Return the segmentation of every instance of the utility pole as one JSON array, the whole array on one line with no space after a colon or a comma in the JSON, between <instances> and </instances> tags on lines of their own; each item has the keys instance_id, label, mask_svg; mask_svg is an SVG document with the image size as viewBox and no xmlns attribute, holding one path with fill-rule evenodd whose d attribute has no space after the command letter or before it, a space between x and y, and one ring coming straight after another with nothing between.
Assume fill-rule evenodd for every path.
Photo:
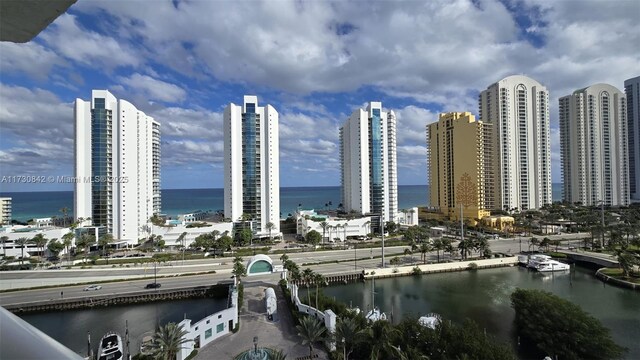
<instances>
[{"instance_id":1,"label":"utility pole","mask_svg":"<svg viewBox=\"0 0 640 360\"><path fill-rule=\"evenodd\" d=\"M381 212L380 215L381 229L382 249L382 268L385 268L385 246L384 248L385 243L384 232L384 221L383 212Z\"/></svg>"}]
</instances>

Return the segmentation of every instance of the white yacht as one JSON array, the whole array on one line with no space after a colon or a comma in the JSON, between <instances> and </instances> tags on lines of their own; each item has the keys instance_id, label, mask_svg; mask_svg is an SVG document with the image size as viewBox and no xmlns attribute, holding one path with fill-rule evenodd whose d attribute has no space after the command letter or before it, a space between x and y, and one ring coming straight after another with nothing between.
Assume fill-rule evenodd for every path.
<instances>
[{"instance_id":1,"label":"white yacht","mask_svg":"<svg viewBox=\"0 0 640 360\"><path fill-rule=\"evenodd\" d=\"M104 335L100 341L97 359L100 360L124 360L123 346L122 339L120 335L114 332L109 332Z\"/></svg>"},{"instance_id":2,"label":"white yacht","mask_svg":"<svg viewBox=\"0 0 640 360\"><path fill-rule=\"evenodd\" d=\"M543 261L539 262L535 268L537 271L542 272L565 271L570 269L570 265L554 260L545 260L547 261Z\"/></svg>"},{"instance_id":3,"label":"white yacht","mask_svg":"<svg viewBox=\"0 0 640 360\"><path fill-rule=\"evenodd\" d=\"M419 318L418 321L420 325L430 328L435 330L436 326L441 322L441 316L435 313L430 313L426 315Z\"/></svg>"},{"instance_id":4,"label":"white yacht","mask_svg":"<svg viewBox=\"0 0 640 360\"><path fill-rule=\"evenodd\" d=\"M387 318L386 314L382 312L377 307L372 310L371 310L367 313L366 318L368 321L373 322L381 320L387 320Z\"/></svg>"},{"instance_id":5,"label":"white yacht","mask_svg":"<svg viewBox=\"0 0 640 360\"><path fill-rule=\"evenodd\" d=\"M541 262L547 261L551 260L551 256L539 254L529 255L528 267L531 268L537 269L538 264Z\"/></svg>"}]
</instances>

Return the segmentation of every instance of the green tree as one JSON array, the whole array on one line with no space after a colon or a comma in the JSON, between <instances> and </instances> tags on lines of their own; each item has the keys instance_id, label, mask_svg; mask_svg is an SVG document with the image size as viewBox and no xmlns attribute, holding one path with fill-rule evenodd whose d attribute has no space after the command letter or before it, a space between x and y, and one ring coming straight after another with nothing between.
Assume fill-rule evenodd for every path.
<instances>
[{"instance_id":1,"label":"green tree","mask_svg":"<svg viewBox=\"0 0 640 360\"><path fill-rule=\"evenodd\" d=\"M304 316L300 319L300 323L296 327L298 334L302 339L302 345L308 345L310 353L310 358L313 359L313 343L326 339L327 335L327 330L325 326L319 321L312 317L308 316Z\"/></svg>"},{"instance_id":2,"label":"green tree","mask_svg":"<svg viewBox=\"0 0 640 360\"><path fill-rule=\"evenodd\" d=\"M517 289L511 296L511 302L516 314L515 318L516 330L526 344L534 346L541 352L541 356L548 355L570 360L589 359L612 359L622 357L626 350L615 343L611 337L610 331L606 328L596 319L584 311L578 306L553 294L539 290L529 290Z\"/></svg>"},{"instance_id":3,"label":"green tree","mask_svg":"<svg viewBox=\"0 0 640 360\"><path fill-rule=\"evenodd\" d=\"M24 251L25 245L29 243L30 241L31 240L25 237L22 237L15 240L15 244L21 247L21 265L23 264L24 260Z\"/></svg>"},{"instance_id":4,"label":"green tree","mask_svg":"<svg viewBox=\"0 0 640 360\"><path fill-rule=\"evenodd\" d=\"M346 356L345 360L347 360L352 352L355 343L362 340L365 336L365 332L358 322L352 318L344 317L340 317L337 322L335 332L333 336L337 344L341 344L343 346Z\"/></svg>"},{"instance_id":5,"label":"green tree","mask_svg":"<svg viewBox=\"0 0 640 360\"><path fill-rule=\"evenodd\" d=\"M2 246L3 250L3 256L6 256L6 250L5 245L7 241L8 243L9 237L7 236L1 236L0 239L0 246Z\"/></svg>"},{"instance_id":6,"label":"green tree","mask_svg":"<svg viewBox=\"0 0 640 360\"><path fill-rule=\"evenodd\" d=\"M321 234L318 232L314 230L312 230L307 233L306 238L307 242L315 246L319 244L321 240Z\"/></svg>"},{"instance_id":7,"label":"green tree","mask_svg":"<svg viewBox=\"0 0 640 360\"><path fill-rule=\"evenodd\" d=\"M47 246L47 249L51 252L54 257L58 257L58 255L64 248L64 244L58 241L59 240L55 238L51 240Z\"/></svg>"},{"instance_id":8,"label":"green tree","mask_svg":"<svg viewBox=\"0 0 640 360\"><path fill-rule=\"evenodd\" d=\"M387 221L385 225L385 229L391 234L395 233L397 229L397 225L395 222L391 221Z\"/></svg>"},{"instance_id":9,"label":"green tree","mask_svg":"<svg viewBox=\"0 0 640 360\"><path fill-rule=\"evenodd\" d=\"M620 266L623 271L625 277L629 277L632 271L634 265L640 264L640 260L632 253L627 251L619 251L617 257Z\"/></svg>"},{"instance_id":10,"label":"green tree","mask_svg":"<svg viewBox=\"0 0 640 360\"><path fill-rule=\"evenodd\" d=\"M42 233L37 233L31 240L32 243L37 247L39 255L41 260L40 261L42 262L44 258L44 249L49 240L47 238L46 239Z\"/></svg>"},{"instance_id":11,"label":"green tree","mask_svg":"<svg viewBox=\"0 0 640 360\"><path fill-rule=\"evenodd\" d=\"M246 276L246 272L247 270L243 263L243 261L242 257L238 256L237 255L234 259L234 264L232 272L238 279L242 276Z\"/></svg>"},{"instance_id":12,"label":"green tree","mask_svg":"<svg viewBox=\"0 0 640 360\"><path fill-rule=\"evenodd\" d=\"M431 251L431 248L429 244L427 243L423 243L419 245L419 250L421 254L421 258L423 262L423 264L426 264L427 253Z\"/></svg>"},{"instance_id":13,"label":"green tree","mask_svg":"<svg viewBox=\"0 0 640 360\"><path fill-rule=\"evenodd\" d=\"M316 286L316 290L315 305L316 309L320 310L318 304L319 291L319 287L325 282L325 279L323 275L318 273L314 273L312 279Z\"/></svg>"},{"instance_id":14,"label":"green tree","mask_svg":"<svg viewBox=\"0 0 640 360\"><path fill-rule=\"evenodd\" d=\"M74 231L70 231L62 236L62 242L66 250L67 256L67 260L70 261L70 247L73 243L73 238L74 240L75 235Z\"/></svg>"},{"instance_id":15,"label":"green tree","mask_svg":"<svg viewBox=\"0 0 640 360\"><path fill-rule=\"evenodd\" d=\"M95 236L87 233L83 233L80 237L80 238L76 240L76 246L83 248L84 256L85 262L86 260L90 246L96 242L95 240Z\"/></svg>"},{"instance_id":16,"label":"green tree","mask_svg":"<svg viewBox=\"0 0 640 360\"><path fill-rule=\"evenodd\" d=\"M307 305L312 306L310 299L310 292L309 290L311 282L314 280L314 272L309 268L305 268L302 272L302 279L305 283L305 285L307 289L308 300Z\"/></svg>"},{"instance_id":17,"label":"green tree","mask_svg":"<svg viewBox=\"0 0 640 360\"><path fill-rule=\"evenodd\" d=\"M367 335L369 339L369 343L372 345L370 359L390 359L394 358L395 352L393 348L393 343L400 335L399 331L392 326L388 321L376 321L367 330Z\"/></svg>"},{"instance_id":18,"label":"green tree","mask_svg":"<svg viewBox=\"0 0 640 360\"><path fill-rule=\"evenodd\" d=\"M245 227L238 232L236 234L236 245L240 246L244 246L251 243L251 242L253 238L253 233L250 228Z\"/></svg>"},{"instance_id":19,"label":"green tree","mask_svg":"<svg viewBox=\"0 0 640 360\"><path fill-rule=\"evenodd\" d=\"M170 322L163 326L158 327L154 333L151 345L151 352L154 359L163 360L175 360L178 353L183 347L183 344L189 341L185 336L189 333L182 326L172 322Z\"/></svg>"},{"instance_id":20,"label":"green tree","mask_svg":"<svg viewBox=\"0 0 640 360\"><path fill-rule=\"evenodd\" d=\"M108 247L114 240L113 235L108 233L101 235L98 241L98 245L101 247L102 251L102 256L104 257L109 254L108 253ZM107 260L107 265L108 263L108 258Z\"/></svg>"},{"instance_id":21,"label":"green tree","mask_svg":"<svg viewBox=\"0 0 640 360\"><path fill-rule=\"evenodd\" d=\"M223 251L228 251L232 245L233 244L233 240L230 236L225 234L220 237L216 240L216 248L217 248Z\"/></svg>"},{"instance_id":22,"label":"green tree","mask_svg":"<svg viewBox=\"0 0 640 360\"><path fill-rule=\"evenodd\" d=\"M436 250L437 256L437 261L439 264L440 260L440 251L444 250L445 249L445 245L441 238L436 238L438 239L434 239L432 243L433 249Z\"/></svg>"},{"instance_id":23,"label":"green tree","mask_svg":"<svg viewBox=\"0 0 640 360\"><path fill-rule=\"evenodd\" d=\"M275 224L272 222L268 222L266 225L266 227L269 233L269 238L271 241L272 237L272 231L275 227Z\"/></svg>"}]
</instances>

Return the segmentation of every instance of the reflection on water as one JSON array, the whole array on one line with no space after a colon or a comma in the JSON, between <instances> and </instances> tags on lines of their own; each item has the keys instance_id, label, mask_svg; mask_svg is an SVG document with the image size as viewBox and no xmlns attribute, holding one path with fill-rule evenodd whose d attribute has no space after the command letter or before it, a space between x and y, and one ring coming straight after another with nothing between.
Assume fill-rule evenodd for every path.
<instances>
[{"instance_id":1,"label":"reflection on water","mask_svg":"<svg viewBox=\"0 0 640 360\"><path fill-rule=\"evenodd\" d=\"M124 336L125 332L125 321L128 321L131 350L132 355L138 353L142 336L151 334L158 324L162 325L169 322L181 322L185 317L196 321L202 318L225 308L228 300L224 299L195 299L111 307L19 315L21 318L77 353L87 355L87 332L91 333L92 342L95 354L99 339L108 331L115 331Z\"/></svg>"},{"instance_id":2,"label":"reflection on water","mask_svg":"<svg viewBox=\"0 0 640 360\"><path fill-rule=\"evenodd\" d=\"M580 306L610 329L614 338L622 345L630 349L627 358L632 359L640 359L640 347L637 342L640 337L640 292L606 285L595 278L590 270L578 267L570 272L547 274L530 271L524 268L510 268L490 269L471 272L461 272L381 279L375 282L376 291L375 304L388 314L393 310L395 323L404 315L420 316L432 312L440 313L444 318L460 323L466 318L476 321L490 333L505 341L511 341L514 315L510 302L510 295L516 288L539 289L551 292ZM371 305L371 281L365 283L331 286L324 289L325 294L349 304L368 310Z\"/></svg>"}]
</instances>

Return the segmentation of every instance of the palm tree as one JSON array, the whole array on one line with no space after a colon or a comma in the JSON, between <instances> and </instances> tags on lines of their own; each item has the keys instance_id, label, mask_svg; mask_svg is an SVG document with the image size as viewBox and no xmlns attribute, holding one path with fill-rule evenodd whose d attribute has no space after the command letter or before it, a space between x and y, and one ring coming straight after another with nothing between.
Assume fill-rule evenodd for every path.
<instances>
[{"instance_id":1,"label":"palm tree","mask_svg":"<svg viewBox=\"0 0 640 360\"><path fill-rule=\"evenodd\" d=\"M286 354L284 354L283 350L279 349L281 350L270 350L269 359L272 360L286 360Z\"/></svg>"},{"instance_id":2,"label":"palm tree","mask_svg":"<svg viewBox=\"0 0 640 360\"><path fill-rule=\"evenodd\" d=\"M268 222L266 225L266 227L269 232L269 237L270 241L272 237L271 235L272 231L275 227L274 223L272 222Z\"/></svg>"},{"instance_id":3,"label":"palm tree","mask_svg":"<svg viewBox=\"0 0 640 360\"><path fill-rule=\"evenodd\" d=\"M157 328L152 341L151 345L153 357L154 359L165 360L174 360L176 357L178 352L183 348L183 344L189 341L185 336L189 333L181 325L179 326L175 323L171 322Z\"/></svg>"},{"instance_id":4,"label":"palm tree","mask_svg":"<svg viewBox=\"0 0 640 360\"><path fill-rule=\"evenodd\" d=\"M336 324L335 333L333 334L334 340L338 343L342 343L344 350L345 356L346 354L345 360L347 360L349 356L352 352L355 344L362 339L366 332L360 327L358 322L351 318L341 317L343 318L339 318Z\"/></svg>"},{"instance_id":5,"label":"palm tree","mask_svg":"<svg viewBox=\"0 0 640 360\"><path fill-rule=\"evenodd\" d=\"M70 261L70 246L72 245L73 239L75 236L75 235L73 231L67 233L62 236L63 244L65 246L67 254L68 262Z\"/></svg>"},{"instance_id":6,"label":"palm tree","mask_svg":"<svg viewBox=\"0 0 640 360\"><path fill-rule=\"evenodd\" d=\"M281 255L280 260L282 261L283 265L287 262L288 259L289 261L289 257L286 253L286 252Z\"/></svg>"},{"instance_id":7,"label":"palm tree","mask_svg":"<svg viewBox=\"0 0 640 360\"><path fill-rule=\"evenodd\" d=\"M1 237L0 238L0 243L3 249L3 256L6 256L6 251L5 244L8 240L9 239L8 236L3 236Z\"/></svg>"},{"instance_id":8,"label":"palm tree","mask_svg":"<svg viewBox=\"0 0 640 360\"><path fill-rule=\"evenodd\" d=\"M316 309L318 309L319 311L318 302L319 290L319 286L324 283L325 279L324 276L318 273L314 273L313 276L313 280L316 286Z\"/></svg>"},{"instance_id":9,"label":"palm tree","mask_svg":"<svg viewBox=\"0 0 640 360\"><path fill-rule=\"evenodd\" d=\"M99 237L98 245L102 247L102 256L105 257L107 248L114 240L113 235L108 233L103 235ZM107 265L108 263L108 258L107 260Z\"/></svg>"},{"instance_id":10,"label":"palm tree","mask_svg":"<svg viewBox=\"0 0 640 360\"><path fill-rule=\"evenodd\" d=\"M344 232L343 241L346 242L347 238L347 234L346 236L348 224L346 221L342 226Z\"/></svg>"},{"instance_id":11,"label":"palm tree","mask_svg":"<svg viewBox=\"0 0 640 360\"><path fill-rule=\"evenodd\" d=\"M42 260L44 256L44 248L48 242L48 239L44 237L45 236L41 233L37 233L31 240L32 243L36 245L40 258L41 263L43 262Z\"/></svg>"},{"instance_id":12,"label":"palm tree","mask_svg":"<svg viewBox=\"0 0 640 360\"><path fill-rule=\"evenodd\" d=\"M438 238L433 241L433 248L436 250L437 254L437 261L439 264L439 252L445 248L445 245L441 238Z\"/></svg>"},{"instance_id":13,"label":"palm tree","mask_svg":"<svg viewBox=\"0 0 640 360\"><path fill-rule=\"evenodd\" d=\"M629 276L632 271L634 265L640 264L640 261L631 253L627 251L619 251L618 254L617 259L621 268L622 268L625 277L629 277Z\"/></svg>"},{"instance_id":14,"label":"palm tree","mask_svg":"<svg viewBox=\"0 0 640 360\"><path fill-rule=\"evenodd\" d=\"M324 221L320 223L321 228L322 226L323 232L322 245L324 245L324 240L326 235L326 231L329 226L329 224L325 221Z\"/></svg>"},{"instance_id":15,"label":"palm tree","mask_svg":"<svg viewBox=\"0 0 640 360\"><path fill-rule=\"evenodd\" d=\"M300 323L296 327L299 336L302 337L302 345L308 345L310 352L310 358L313 359L313 343L324 340L327 336L326 331L327 331L326 327L313 317L308 316L304 316L300 319Z\"/></svg>"},{"instance_id":16,"label":"palm tree","mask_svg":"<svg viewBox=\"0 0 640 360\"><path fill-rule=\"evenodd\" d=\"M29 243L30 241L29 239L25 237L22 237L15 240L15 244L20 246L21 248L21 265L23 264L24 258L24 251L25 245Z\"/></svg>"},{"instance_id":17,"label":"palm tree","mask_svg":"<svg viewBox=\"0 0 640 360\"><path fill-rule=\"evenodd\" d=\"M308 268L307 268L302 271L302 280L304 281L307 288L308 301L307 305L311 306L310 298L310 294L309 290L310 284L313 280L314 274L312 269Z\"/></svg>"},{"instance_id":18,"label":"palm tree","mask_svg":"<svg viewBox=\"0 0 640 360\"><path fill-rule=\"evenodd\" d=\"M431 249L428 243L425 242L420 245L419 250L421 253L421 259L423 260L423 264L426 264L426 255Z\"/></svg>"},{"instance_id":19,"label":"palm tree","mask_svg":"<svg viewBox=\"0 0 640 360\"><path fill-rule=\"evenodd\" d=\"M376 321L368 330L368 335L371 345L372 343L371 354L371 359L388 359L393 358L394 352L393 341L396 336L399 335L399 331L392 327L388 321Z\"/></svg>"}]
</instances>

